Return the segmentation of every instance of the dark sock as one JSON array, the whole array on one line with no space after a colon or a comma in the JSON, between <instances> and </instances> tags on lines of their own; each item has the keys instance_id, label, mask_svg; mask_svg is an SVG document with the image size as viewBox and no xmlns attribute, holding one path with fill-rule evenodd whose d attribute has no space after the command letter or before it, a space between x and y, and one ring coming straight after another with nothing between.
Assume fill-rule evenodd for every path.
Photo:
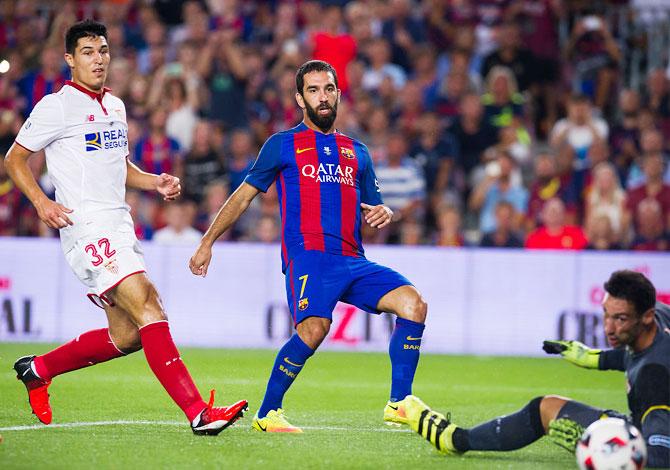
<instances>
[{"instance_id":1,"label":"dark sock","mask_svg":"<svg viewBox=\"0 0 670 470\"><path fill-rule=\"evenodd\" d=\"M526 446L542 437L545 433L540 416L540 403L543 397L537 397L529 402L526 406L514 414L503 416L477 426L468 430L459 428L453 433L452 440L457 450L462 451L475 450L506 451L518 449Z\"/></svg>"},{"instance_id":2,"label":"dark sock","mask_svg":"<svg viewBox=\"0 0 670 470\"><path fill-rule=\"evenodd\" d=\"M401 318L397 318L395 328L390 340L389 347L389 354L392 366L392 380L390 398L392 402L403 400L408 395L412 394L412 385L416 369L419 361L421 340L425 325L424 324Z\"/></svg>"},{"instance_id":3,"label":"dark sock","mask_svg":"<svg viewBox=\"0 0 670 470\"><path fill-rule=\"evenodd\" d=\"M275 410L282 407L283 397L303 367L308 358L315 352L309 346L305 344L297 334L294 334L284 346L278 352L267 386L264 398L258 412L258 418L264 418L270 410Z\"/></svg>"}]
</instances>

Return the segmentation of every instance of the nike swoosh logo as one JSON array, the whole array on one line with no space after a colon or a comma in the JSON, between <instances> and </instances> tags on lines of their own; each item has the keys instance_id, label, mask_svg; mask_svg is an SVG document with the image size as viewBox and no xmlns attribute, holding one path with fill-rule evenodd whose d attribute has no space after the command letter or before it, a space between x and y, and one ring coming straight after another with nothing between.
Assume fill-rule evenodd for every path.
<instances>
[{"instance_id":1,"label":"nike swoosh logo","mask_svg":"<svg viewBox=\"0 0 670 470\"><path fill-rule=\"evenodd\" d=\"M405 338L409 341L413 341L420 340L423 338L421 337L414 337L408 336Z\"/></svg>"},{"instance_id":2,"label":"nike swoosh logo","mask_svg":"<svg viewBox=\"0 0 670 470\"><path fill-rule=\"evenodd\" d=\"M301 367L305 364L297 364L290 361L288 357L285 357L283 361L295 367Z\"/></svg>"},{"instance_id":3,"label":"nike swoosh logo","mask_svg":"<svg viewBox=\"0 0 670 470\"><path fill-rule=\"evenodd\" d=\"M258 422L256 423L259 428L264 432L266 431L267 427L266 425L265 429L260 423L261 422Z\"/></svg>"},{"instance_id":4,"label":"nike swoosh logo","mask_svg":"<svg viewBox=\"0 0 670 470\"><path fill-rule=\"evenodd\" d=\"M388 407L396 411L398 410L398 407L397 406L395 407L391 405L388 405Z\"/></svg>"},{"instance_id":5,"label":"nike swoosh logo","mask_svg":"<svg viewBox=\"0 0 670 470\"><path fill-rule=\"evenodd\" d=\"M314 148L306 148L300 149L299 147L296 151L297 154L301 154L302 153L310 150L314 150Z\"/></svg>"}]
</instances>

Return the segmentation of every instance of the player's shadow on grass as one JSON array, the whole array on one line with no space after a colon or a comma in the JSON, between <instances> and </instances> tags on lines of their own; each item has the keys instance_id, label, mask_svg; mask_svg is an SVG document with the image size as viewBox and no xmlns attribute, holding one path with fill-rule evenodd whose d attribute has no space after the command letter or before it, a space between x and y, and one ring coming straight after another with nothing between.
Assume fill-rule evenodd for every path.
<instances>
[{"instance_id":1,"label":"player's shadow on grass","mask_svg":"<svg viewBox=\"0 0 670 470\"><path fill-rule=\"evenodd\" d=\"M463 456L443 456L436 453L435 457L452 461L454 468L458 468L458 462L462 462L468 468L477 466L478 463L483 464L481 468L515 468L522 465L526 468L549 469L559 469L572 468L575 459L567 454L548 452L540 454L529 454L525 452L482 452L472 451Z\"/></svg>"}]
</instances>

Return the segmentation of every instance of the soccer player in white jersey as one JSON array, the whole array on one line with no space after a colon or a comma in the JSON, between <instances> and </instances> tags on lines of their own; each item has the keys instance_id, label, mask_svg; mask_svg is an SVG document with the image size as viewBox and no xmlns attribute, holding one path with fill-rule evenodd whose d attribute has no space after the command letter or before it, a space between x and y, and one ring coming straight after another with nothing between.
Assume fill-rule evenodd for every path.
<instances>
[{"instance_id":1,"label":"soccer player in white jersey","mask_svg":"<svg viewBox=\"0 0 670 470\"><path fill-rule=\"evenodd\" d=\"M208 403L204 402L174 344L157 290L146 275L142 251L136 238L125 195L126 186L143 190L155 190L167 200L178 198L181 190L179 179L167 174L155 175L144 172L128 160L127 124L124 103L104 87L110 61L110 55L105 25L88 20L73 25L67 32L65 40L65 58L73 76L60 91L46 96L37 104L5 157L6 167L10 176L36 208L39 218L50 227L60 230L61 243L66 259L77 276L89 289L88 297L106 312L109 327L84 333L73 340L43 355L20 357L14 365L18 378L26 385L32 410L41 422L49 424L53 418L47 390L54 376L122 356L143 349L150 367L167 392L188 418L194 434L217 434L241 417L247 406L245 399L227 407L213 407L214 390ZM27 161L31 154L41 149L45 150L48 171L56 189L56 201L50 200L39 187L29 169Z\"/></svg>"}]
</instances>

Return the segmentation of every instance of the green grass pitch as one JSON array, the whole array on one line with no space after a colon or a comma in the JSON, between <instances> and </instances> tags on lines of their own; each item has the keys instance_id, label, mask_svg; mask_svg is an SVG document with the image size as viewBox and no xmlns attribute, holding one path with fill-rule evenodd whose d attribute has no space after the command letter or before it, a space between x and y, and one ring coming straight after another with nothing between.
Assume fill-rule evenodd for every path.
<instances>
[{"instance_id":1,"label":"green grass pitch","mask_svg":"<svg viewBox=\"0 0 670 470\"><path fill-rule=\"evenodd\" d=\"M216 404L225 404L244 397L250 401L250 411L239 423L215 437L193 436L182 414L153 377L141 353L55 378L50 390L55 426L41 426L29 410L25 389L14 377L12 365L17 356L46 352L50 345L8 344L0 344L0 468L99 468L351 468L558 469L575 468L573 456L544 439L522 450L505 453L470 453L462 457L443 457L426 442L408 430L386 426L381 419L389 388L390 364L386 354L319 352L312 358L287 395L283 405L291 422L306 429L303 435L272 435L251 431L251 420L260 403L275 352L267 350L183 349L182 355L206 401L209 388L217 388ZM514 411L536 396L554 392L606 408L626 410L624 376L620 373L582 370L555 358L514 358L472 357L423 354L416 377L413 392L437 410L451 411L454 422L467 426Z\"/></svg>"}]
</instances>

